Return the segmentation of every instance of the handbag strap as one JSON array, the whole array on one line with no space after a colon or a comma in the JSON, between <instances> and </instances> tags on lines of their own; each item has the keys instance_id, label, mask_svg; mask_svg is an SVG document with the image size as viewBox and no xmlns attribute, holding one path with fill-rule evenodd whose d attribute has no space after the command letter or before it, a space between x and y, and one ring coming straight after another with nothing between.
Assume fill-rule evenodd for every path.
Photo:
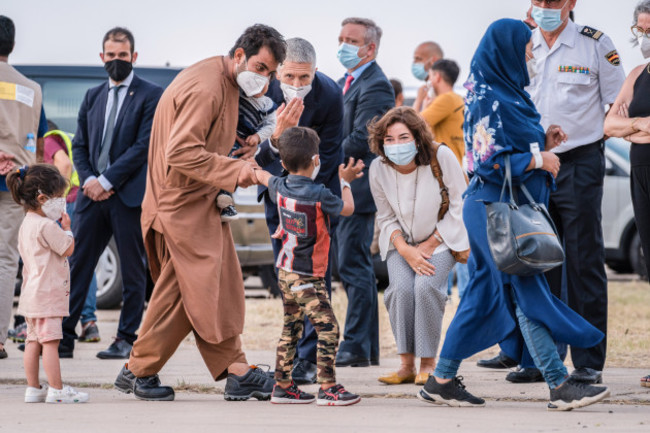
<instances>
[{"instance_id":1,"label":"handbag strap","mask_svg":"<svg viewBox=\"0 0 650 433\"><path fill-rule=\"evenodd\" d=\"M440 189L441 199L442 199L440 207L438 214L438 222L442 219L449 209L449 203L450 205L448 190L444 183L442 175L442 171L437 159L437 152L440 146L446 144L442 143L433 142L432 145L433 152L432 152L430 165L434 176L438 182Z\"/></svg>"},{"instance_id":2,"label":"handbag strap","mask_svg":"<svg viewBox=\"0 0 650 433\"><path fill-rule=\"evenodd\" d=\"M500 201L503 203L506 186L507 185L509 190L510 198L509 202L512 207L516 208L518 207L514 199L512 180L512 175L510 158L510 154L506 154L504 160L505 158L505 176L504 181L501 192ZM530 204L536 208L540 207L539 206L523 183L520 183L519 187Z\"/></svg>"}]
</instances>

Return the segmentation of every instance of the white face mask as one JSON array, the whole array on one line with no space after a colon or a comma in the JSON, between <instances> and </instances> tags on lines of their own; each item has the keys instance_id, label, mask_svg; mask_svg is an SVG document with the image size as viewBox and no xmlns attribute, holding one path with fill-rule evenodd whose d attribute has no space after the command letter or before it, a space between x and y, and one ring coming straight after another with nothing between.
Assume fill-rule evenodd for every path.
<instances>
[{"instance_id":1,"label":"white face mask","mask_svg":"<svg viewBox=\"0 0 650 433\"><path fill-rule=\"evenodd\" d=\"M650 58L650 38L646 37L642 35L639 39L638 41L640 46L641 52L644 58Z\"/></svg>"},{"instance_id":2,"label":"white face mask","mask_svg":"<svg viewBox=\"0 0 650 433\"><path fill-rule=\"evenodd\" d=\"M526 62L527 69L530 81L532 81L537 75L537 63L535 58L533 57Z\"/></svg>"},{"instance_id":3,"label":"white face mask","mask_svg":"<svg viewBox=\"0 0 650 433\"><path fill-rule=\"evenodd\" d=\"M315 166L313 171L310 177L311 177L312 180L315 180L318 175L319 172L321 167L320 160L319 163L317 166ZM312 158L312 162L313 160L314 162L318 155L314 155Z\"/></svg>"},{"instance_id":4,"label":"white face mask","mask_svg":"<svg viewBox=\"0 0 650 433\"><path fill-rule=\"evenodd\" d=\"M304 100L305 96L310 92L312 88L311 84L304 86L300 87L296 87L285 83L281 83L280 86L283 92L284 98L287 103L296 97L300 98Z\"/></svg>"},{"instance_id":5,"label":"white face mask","mask_svg":"<svg viewBox=\"0 0 650 433\"><path fill-rule=\"evenodd\" d=\"M66 201L65 197L58 197L56 198L51 198L44 202L41 209L46 216L53 221L57 221L61 219L62 215L65 211L66 207Z\"/></svg>"},{"instance_id":6,"label":"white face mask","mask_svg":"<svg viewBox=\"0 0 650 433\"><path fill-rule=\"evenodd\" d=\"M236 79L239 86L246 95L246 96L251 97L258 94L262 92L264 88L269 82L269 78L251 71L245 70L238 73ZM244 63L246 66L246 59L244 59Z\"/></svg>"}]
</instances>

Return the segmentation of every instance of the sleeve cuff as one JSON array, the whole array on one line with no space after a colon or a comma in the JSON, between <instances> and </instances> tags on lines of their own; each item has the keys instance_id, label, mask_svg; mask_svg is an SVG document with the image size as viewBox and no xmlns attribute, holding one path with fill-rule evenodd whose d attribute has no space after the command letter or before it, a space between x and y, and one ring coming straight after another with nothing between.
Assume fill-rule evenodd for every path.
<instances>
[{"instance_id":1,"label":"sleeve cuff","mask_svg":"<svg viewBox=\"0 0 650 433\"><path fill-rule=\"evenodd\" d=\"M113 185L111 183L104 175L100 175L100 176L98 179L99 182L105 191L107 191L107 192L113 189Z\"/></svg>"},{"instance_id":2,"label":"sleeve cuff","mask_svg":"<svg viewBox=\"0 0 650 433\"><path fill-rule=\"evenodd\" d=\"M90 176L84 180L83 186L86 186L90 181L95 180L98 178L95 176Z\"/></svg>"}]
</instances>

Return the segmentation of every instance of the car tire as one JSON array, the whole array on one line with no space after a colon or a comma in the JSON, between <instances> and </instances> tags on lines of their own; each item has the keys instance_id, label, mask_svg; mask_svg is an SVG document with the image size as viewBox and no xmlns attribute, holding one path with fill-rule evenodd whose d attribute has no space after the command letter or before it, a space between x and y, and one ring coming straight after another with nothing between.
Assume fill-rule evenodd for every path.
<instances>
[{"instance_id":1,"label":"car tire","mask_svg":"<svg viewBox=\"0 0 650 433\"><path fill-rule=\"evenodd\" d=\"M97 297L96 304L98 309L116 309L120 307L122 300L122 279L118 251L114 239L111 239L107 247L102 254L95 269L95 273L97 280Z\"/></svg>"},{"instance_id":2,"label":"car tire","mask_svg":"<svg viewBox=\"0 0 650 433\"><path fill-rule=\"evenodd\" d=\"M632 268L634 272L642 279L648 281L648 272L643 251L639 234L635 231L633 235L630 243L629 256L629 261Z\"/></svg>"}]
</instances>

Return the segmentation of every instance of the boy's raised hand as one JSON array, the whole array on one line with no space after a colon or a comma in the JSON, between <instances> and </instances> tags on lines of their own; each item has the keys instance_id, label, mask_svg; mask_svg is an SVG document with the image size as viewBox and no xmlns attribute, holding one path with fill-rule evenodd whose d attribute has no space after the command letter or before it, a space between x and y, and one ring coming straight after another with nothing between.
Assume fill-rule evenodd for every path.
<instances>
[{"instance_id":1,"label":"boy's raised hand","mask_svg":"<svg viewBox=\"0 0 650 433\"><path fill-rule=\"evenodd\" d=\"M361 159L360 159L355 162L354 158L350 157L347 164L341 164L339 167L339 177L349 183L363 176L362 170L364 169L365 165Z\"/></svg>"}]
</instances>

